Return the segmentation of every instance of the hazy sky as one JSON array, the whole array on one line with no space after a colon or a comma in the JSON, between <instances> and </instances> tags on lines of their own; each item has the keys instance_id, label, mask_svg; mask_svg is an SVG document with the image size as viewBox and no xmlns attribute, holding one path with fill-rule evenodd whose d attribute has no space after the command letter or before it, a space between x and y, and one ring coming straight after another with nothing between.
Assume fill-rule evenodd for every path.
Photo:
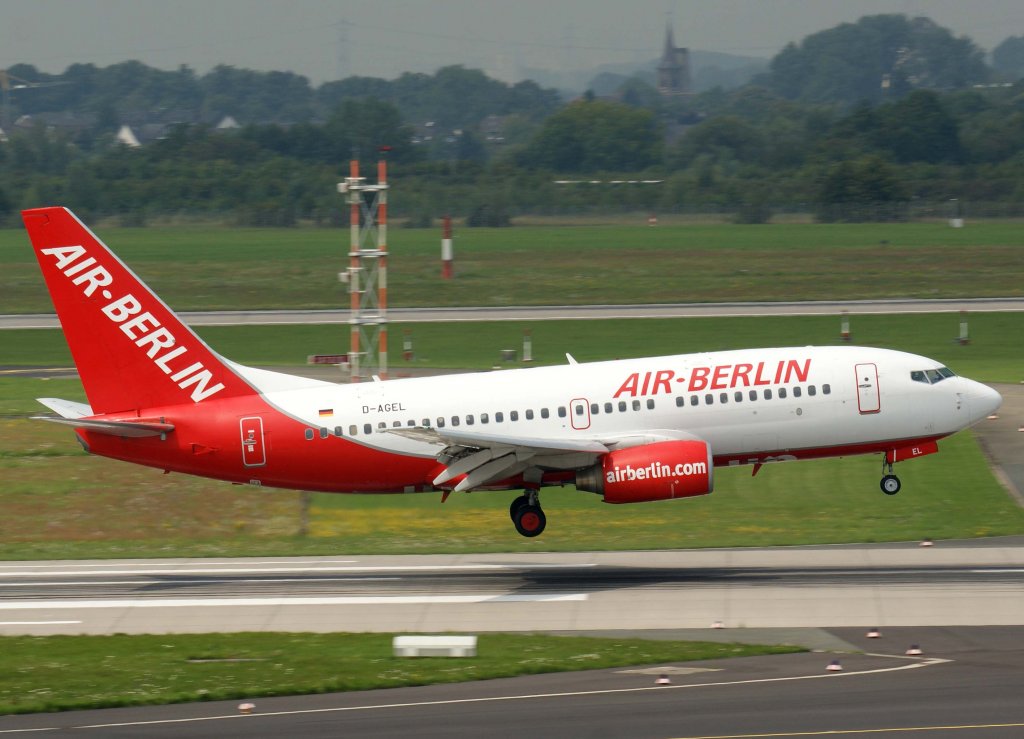
<instances>
[{"instance_id":1,"label":"hazy sky","mask_svg":"<svg viewBox=\"0 0 1024 739\"><path fill-rule=\"evenodd\" d=\"M308 76L314 84L354 74L393 77L403 71L431 71L446 64L462 63L507 80L519 79L524 68L587 68L606 63L645 61L659 55L667 15L671 11L678 45L768 58L788 42L865 14L896 13L927 16L989 50L1009 35L1024 35L1024 0L359 0L0 0L0 68L27 62L53 74L78 61L103 66L133 58L167 70L185 63L201 73L220 63L263 70L290 70Z\"/></svg>"}]
</instances>

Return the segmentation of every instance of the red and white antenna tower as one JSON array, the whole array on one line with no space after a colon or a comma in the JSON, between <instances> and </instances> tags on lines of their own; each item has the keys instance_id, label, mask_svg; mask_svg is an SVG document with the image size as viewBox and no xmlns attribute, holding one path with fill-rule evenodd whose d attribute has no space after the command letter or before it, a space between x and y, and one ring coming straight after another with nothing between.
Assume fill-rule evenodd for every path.
<instances>
[{"instance_id":1,"label":"red and white antenna tower","mask_svg":"<svg viewBox=\"0 0 1024 739\"><path fill-rule=\"evenodd\" d=\"M350 246L347 276L350 296L350 338L349 365L351 381L358 382L376 376L382 379L387 379L387 183L385 153L389 147L380 147L381 155L377 165L377 183L369 184L359 174L359 160L350 160L350 175L338 187L339 192L346 195L350 208Z\"/></svg>"}]
</instances>

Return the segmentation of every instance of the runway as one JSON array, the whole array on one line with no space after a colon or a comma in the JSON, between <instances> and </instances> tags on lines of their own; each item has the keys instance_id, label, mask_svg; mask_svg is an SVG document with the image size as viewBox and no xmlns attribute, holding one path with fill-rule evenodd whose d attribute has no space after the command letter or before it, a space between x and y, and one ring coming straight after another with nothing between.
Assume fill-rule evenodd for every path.
<instances>
[{"instance_id":1,"label":"runway","mask_svg":"<svg viewBox=\"0 0 1024 739\"><path fill-rule=\"evenodd\" d=\"M933 737L1024 736L1024 625L1024 537L975 541L770 549L493 555L0 563L0 632L10 634L174 632L268 630L297 631L535 631L798 644L830 652L594 671L355 693L257 699L254 715L240 716L236 701L0 717L0 733L117 737L359 736L364 737L486 735L498 737L740 737L911 732ZM923 646L921 657L903 654L911 643ZM839 658L844 671L830 674L824 667ZM881 627L881 639L866 639L868 626ZM655 686L654 678L669 674L670 686ZM708 628L719 619L726 629Z\"/></svg>"},{"instance_id":2,"label":"runway","mask_svg":"<svg viewBox=\"0 0 1024 739\"><path fill-rule=\"evenodd\" d=\"M1016 625L1024 613L1024 542L1012 537L996 547L970 542L924 548L914 544L688 551L341 557L294 559L180 560L0 563L0 634L219 632L224 631L582 631L636 629L704 629L717 620L731 628Z\"/></svg>"},{"instance_id":3,"label":"runway","mask_svg":"<svg viewBox=\"0 0 1024 739\"><path fill-rule=\"evenodd\" d=\"M744 302L614 305L396 308L388 308L388 320L394 323L571 320L600 320L637 318L726 317L836 315L846 310L852 315L952 312L964 310L984 312L1024 312L1024 297L1007 298L854 300L850 301ZM349 310L254 310L250 311L185 311L178 313L184 322L193 326L202 326L343 324L349 321ZM57 328L59 324L54 314L27 314L23 315L0 315L0 329Z\"/></svg>"}]
</instances>

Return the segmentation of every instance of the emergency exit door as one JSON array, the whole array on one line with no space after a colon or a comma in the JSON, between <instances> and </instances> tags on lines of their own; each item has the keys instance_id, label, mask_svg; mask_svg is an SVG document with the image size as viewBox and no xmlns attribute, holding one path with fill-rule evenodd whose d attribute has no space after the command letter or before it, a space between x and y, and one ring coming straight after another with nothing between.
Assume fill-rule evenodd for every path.
<instances>
[{"instance_id":1,"label":"emergency exit door","mask_svg":"<svg viewBox=\"0 0 1024 739\"><path fill-rule=\"evenodd\" d=\"M858 407L861 414L879 413L880 409L880 396L878 382L877 366L873 362L855 365L858 399Z\"/></svg>"},{"instance_id":2,"label":"emergency exit door","mask_svg":"<svg viewBox=\"0 0 1024 739\"><path fill-rule=\"evenodd\" d=\"M240 418L240 429L243 463L245 467L258 467L266 464L266 457L262 417L258 416Z\"/></svg>"}]
</instances>

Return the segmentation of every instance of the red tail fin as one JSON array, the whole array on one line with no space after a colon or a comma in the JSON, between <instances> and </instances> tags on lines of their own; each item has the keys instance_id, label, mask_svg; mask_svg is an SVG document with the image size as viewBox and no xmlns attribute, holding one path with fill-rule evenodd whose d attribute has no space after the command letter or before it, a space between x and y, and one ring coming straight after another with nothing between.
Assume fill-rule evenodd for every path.
<instances>
[{"instance_id":1,"label":"red tail fin","mask_svg":"<svg viewBox=\"0 0 1024 739\"><path fill-rule=\"evenodd\" d=\"M195 334L75 216L65 208L55 207L23 211L22 216L94 414L99 414L203 401L209 398L221 398L254 393L253 389Z\"/></svg>"}]
</instances>

